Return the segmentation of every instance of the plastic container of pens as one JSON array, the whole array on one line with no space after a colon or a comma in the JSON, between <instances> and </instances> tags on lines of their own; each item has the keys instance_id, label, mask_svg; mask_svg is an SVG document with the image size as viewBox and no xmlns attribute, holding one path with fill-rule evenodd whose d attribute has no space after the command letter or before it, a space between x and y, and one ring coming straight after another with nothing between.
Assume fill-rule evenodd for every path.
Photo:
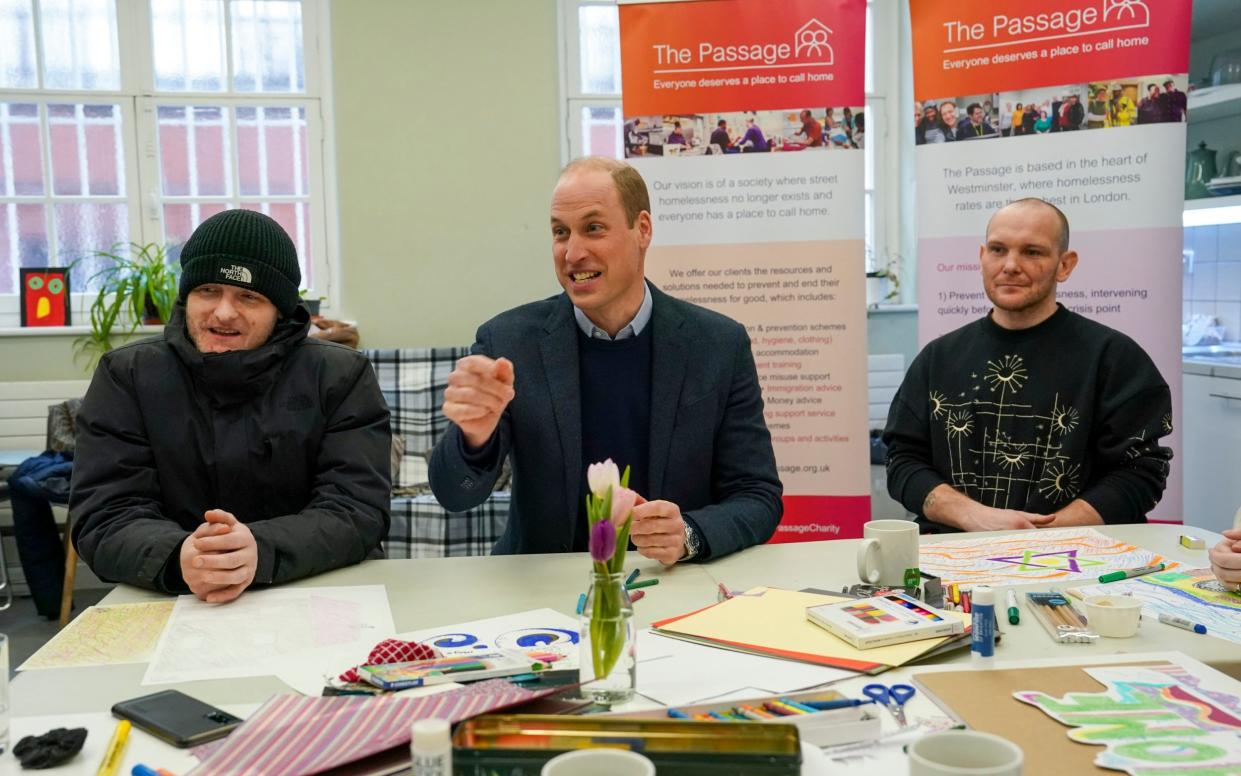
<instances>
[{"instance_id":1,"label":"plastic container of pens","mask_svg":"<svg viewBox=\"0 0 1241 776\"><path fill-rule=\"evenodd\" d=\"M772 724L791 724L797 727L802 740L819 747L877 739L881 730L880 709L870 701L852 701L834 691L817 691L755 698L750 700L680 706L665 710L630 713L622 716L645 718L668 718L727 723L754 722Z\"/></svg>"},{"instance_id":2,"label":"plastic container of pens","mask_svg":"<svg viewBox=\"0 0 1241 776\"><path fill-rule=\"evenodd\" d=\"M1093 631L1064 595L1058 592L1028 592L1026 595L1028 608L1052 638L1059 643L1096 643L1100 636Z\"/></svg>"}]
</instances>

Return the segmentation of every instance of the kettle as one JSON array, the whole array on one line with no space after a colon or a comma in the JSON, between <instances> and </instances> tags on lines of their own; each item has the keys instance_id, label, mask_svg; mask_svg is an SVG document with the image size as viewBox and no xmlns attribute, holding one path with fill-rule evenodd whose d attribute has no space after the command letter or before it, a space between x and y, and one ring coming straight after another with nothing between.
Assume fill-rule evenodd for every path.
<instances>
[{"instance_id":1,"label":"kettle","mask_svg":"<svg viewBox=\"0 0 1241 776\"><path fill-rule=\"evenodd\" d=\"M1200 142L1197 149L1187 153L1186 166L1185 189L1184 195L1186 199L1206 198L1211 195L1205 183L1216 177L1216 151L1207 147L1205 142Z\"/></svg>"}]
</instances>

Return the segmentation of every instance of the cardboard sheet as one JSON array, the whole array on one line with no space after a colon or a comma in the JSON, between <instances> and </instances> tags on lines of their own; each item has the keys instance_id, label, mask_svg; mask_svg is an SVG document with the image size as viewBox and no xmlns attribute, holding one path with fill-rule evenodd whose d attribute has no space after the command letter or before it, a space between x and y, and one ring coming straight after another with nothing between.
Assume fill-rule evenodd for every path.
<instances>
[{"instance_id":1,"label":"cardboard sheet","mask_svg":"<svg viewBox=\"0 0 1241 776\"><path fill-rule=\"evenodd\" d=\"M842 597L759 587L708 608L681 617L652 623L657 632L689 638L700 642L863 672L906 664L949 640L945 638L930 639L864 650L859 650L807 620L805 614L806 607L846 600ZM968 624L969 616L959 612L948 612L953 616Z\"/></svg>"},{"instance_id":2,"label":"cardboard sheet","mask_svg":"<svg viewBox=\"0 0 1241 776\"><path fill-rule=\"evenodd\" d=\"M1093 762L1101 747L1077 743L1068 738L1067 728L1038 709L1015 699L1012 693L1034 689L1059 697L1069 692L1102 692L1107 688L1086 673L1079 664L1060 667L974 671L928 672L917 674L914 681L919 688L930 694L939 705L973 729L996 734L1017 744L1025 754L1025 772L1031 774L1097 774L1101 776L1116 776L1117 771L1096 767ZM1161 663L1131 663L1127 665L1156 665Z\"/></svg>"}]
</instances>

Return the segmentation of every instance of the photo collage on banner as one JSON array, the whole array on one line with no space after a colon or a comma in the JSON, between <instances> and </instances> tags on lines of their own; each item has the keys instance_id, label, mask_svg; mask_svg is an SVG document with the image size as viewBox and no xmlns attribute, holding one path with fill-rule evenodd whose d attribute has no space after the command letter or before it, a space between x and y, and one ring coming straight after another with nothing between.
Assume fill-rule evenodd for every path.
<instances>
[{"instance_id":1,"label":"photo collage on banner","mask_svg":"<svg viewBox=\"0 0 1241 776\"><path fill-rule=\"evenodd\" d=\"M645 177L651 193L654 239L647 256L647 277L665 292L730 316L745 325L750 336L784 493L785 514L772 542L858 537L870 514L867 421L865 282L863 190L865 0L705 0L621 5L620 24L625 156Z\"/></svg>"},{"instance_id":2,"label":"photo collage on banner","mask_svg":"<svg viewBox=\"0 0 1241 776\"><path fill-rule=\"evenodd\" d=\"M917 186L919 345L986 315L991 308L980 275L980 251L989 217L1006 203L1035 196L1060 207L1071 225L1071 247L1081 258L1071 277L1057 290L1057 299L1067 308L1129 335L1149 354L1171 388L1175 416L1181 407L1180 321L1183 187L1190 3L1173 0L995 0L984 4L945 0L910 0L913 44ZM1152 521L1181 521L1183 478L1175 465L1160 504L1150 515ZM1180 432L1175 429L1160 442L1181 454Z\"/></svg>"}]
</instances>

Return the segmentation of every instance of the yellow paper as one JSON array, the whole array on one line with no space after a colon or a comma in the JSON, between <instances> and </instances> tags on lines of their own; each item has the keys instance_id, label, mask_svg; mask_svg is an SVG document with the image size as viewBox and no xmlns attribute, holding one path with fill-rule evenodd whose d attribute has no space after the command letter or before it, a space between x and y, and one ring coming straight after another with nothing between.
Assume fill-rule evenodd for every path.
<instances>
[{"instance_id":1,"label":"yellow paper","mask_svg":"<svg viewBox=\"0 0 1241 776\"><path fill-rule=\"evenodd\" d=\"M89 607L26 661L18 670L91 666L147 662L172 611L175 600Z\"/></svg>"},{"instance_id":2,"label":"yellow paper","mask_svg":"<svg viewBox=\"0 0 1241 776\"><path fill-rule=\"evenodd\" d=\"M697 639L731 642L748 646L759 651L772 650L795 652L823 657L898 666L911 661L953 637L941 637L859 650L806 619L807 607L847 600L843 597L759 587L697 613L685 617L658 629L662 633L685 635ZM969 616L959 612L942 612L946 615L968 622Z\"/></svg>"}]
</instances>

